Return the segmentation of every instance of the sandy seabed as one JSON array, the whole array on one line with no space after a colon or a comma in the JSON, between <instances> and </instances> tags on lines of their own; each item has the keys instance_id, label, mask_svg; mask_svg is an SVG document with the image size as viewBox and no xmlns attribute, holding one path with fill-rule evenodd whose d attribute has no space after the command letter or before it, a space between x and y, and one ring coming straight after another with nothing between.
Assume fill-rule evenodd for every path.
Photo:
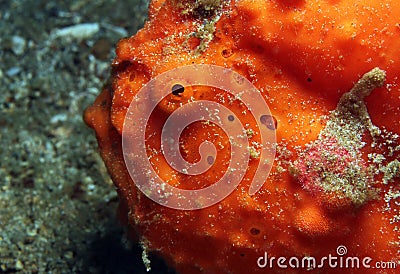
<instances>
[{"instance_id":1,"label":"sandy seabed","mask_svg":"<svg viewBox=\"0 0 400 274\"><path fill-rule=\"evenodd\" d=\"M141 248L126 238L124 229L117 219L116 212L118 197L97 150L97 144L94 134L82 121L83 110L94 100L109 76L115 45L120 38L134 34L146 19L147 1L141 0L113 1L92 0L56 1L8 0L0 2L0 176L0 273L146 273L141 260ZM168 273L161 261L154 258L156 262L151 273Z\"/></svg>"}]
</instances>

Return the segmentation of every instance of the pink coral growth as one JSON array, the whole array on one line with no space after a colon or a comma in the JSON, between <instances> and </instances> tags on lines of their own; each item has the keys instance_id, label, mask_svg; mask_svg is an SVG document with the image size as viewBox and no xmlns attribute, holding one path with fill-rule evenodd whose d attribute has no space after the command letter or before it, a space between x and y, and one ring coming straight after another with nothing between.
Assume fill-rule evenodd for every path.
<instances>
[{"instance_id":1,"label":"pink coral growth","mask_svg":"<svg viewBox=\"0 0 400 274\"><path fill-rule=\"evenodd\" d=\"M352 180L350 168L357 163L360 164L361 159L356 159L346 148L339 144L336 137L330 137L321 139L320 139L310 144L293 165L297 179L301 183L304 188L314 194L321 191L328 191L327 186L333 184L333 180L342 181L352 184ZM361 163L363 170L365 167L364 163Z\"/></svg>"}]
</instances>

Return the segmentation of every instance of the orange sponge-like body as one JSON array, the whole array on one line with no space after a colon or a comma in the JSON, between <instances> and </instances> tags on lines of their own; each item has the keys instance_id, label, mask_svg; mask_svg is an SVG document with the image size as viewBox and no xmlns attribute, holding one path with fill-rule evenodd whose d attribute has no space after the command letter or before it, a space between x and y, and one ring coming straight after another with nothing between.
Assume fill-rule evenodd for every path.
<instances>
[{"instance_id":1,"label":"orange sponge-like body","mask_svg":"<svg viewBox=\"0 0 400 274\"><path fill-rule=\"evenodd\" d=\"M113 62L111 83L85 112L85 122L96 131L101 153L121 199L121 215L138 234L145 249L158 252L180 273L309 273L308 267L301 267L302 258L316 257L317 264L313 273L335 273L347 257L359 257L361 268L341 268L340 273L360 273L366 270L362 263L363 257L373 258L368 264L377 273L396 273L393 268L377 269L379 262L386 262L386 266L399 263L400 221L400 136L400 1L323 0L219 1L193 0L189 1L167 0L150 2L149 19L137 34L118 43L117 56ZM261 92L271 111L273 128L276 132L276 158L270 174L262 188L255 195L249 195L248 189L257 167L260 136L255 120L222 90L208 87L189 87L179 94L172 94L158 105L147 126L147 155L160 177L182 188L191 189L209 186L225 173L230 154L229 137L219 128L212 124L197 122L187 127L180 138L180 150L186 161L195 162L199 160L198 146L206 140L218 145L214 165L206 173L191 177L173 170L160 152L161 128L168 116L179 107L193 100L210 100L222 104L236 113L246 128L250 142L250 158L245 176L235 191L218 204L200 210L175 210L155 203L138 190L128 173L123 157L122 144L123 123L129 107L137 92L154 77L174 68L192 64L211 64L231 69L244 76ZM330 254L338 258L336 269L321 259ZM279 256L287 258L282 267L277 264ZM299 257L299 266L294 258L289 265L290 257Z\"/></svg>"}]
</instances>

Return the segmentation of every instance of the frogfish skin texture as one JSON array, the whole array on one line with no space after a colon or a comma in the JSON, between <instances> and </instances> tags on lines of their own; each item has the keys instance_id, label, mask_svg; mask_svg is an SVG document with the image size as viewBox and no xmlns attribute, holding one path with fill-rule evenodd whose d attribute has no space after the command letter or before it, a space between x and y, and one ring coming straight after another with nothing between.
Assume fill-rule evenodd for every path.
<instances>
[{"instance_id":1,"label":"frogfish skin texture","mask_svg":"<svg viewBox=\"0 0 400 274\"><path fill-rule=\"evenodd\" d=\"M117 46L117 55L112 64L111 81L84 114L85 121L96 133L100 152L120 196L120 215L141 243L145 251L154 251L162 256L168 264L181 274L210 273L374 273L398 273L400 257L400 2L396 0L363 1L359 0L252 0L223 1L199 0L153 0L149 7L149 18L144 27L133 36L120 41ZM238 187L227 197L213 206L197 210L176 210L157 204L139 191L129 175L123 156L122 139L124 120L131 102L142 87L157 75L175 68L194 64L209 64L228 68L247 78L261 93L272 113L269 126L276 132L276 158L261 190L250 196L248 190L259 163L260 137L256 121L242 105L223 90L202 86L187 87L166 97L154 110L146 129L147 139L146 146L149 160L162 179L180 188L195 189L211 185L226 172L230 155L229 138L222 129L211 123L197 122L187 126L179 138L180 152L185 160L193 163L200 160L199 145L206 140L216 144L217 156L211 168L204 173L194 176L179 173L170 166L161 153L161 129L168 116L183 105L196 100L211 100L234 111L245 127L249 141L250 156L246 173ZM348 257L359 257L359 267L344 267ZM302 258L316 258L316 265L302 267ZM337 267L332 267L324 257L336 256ZM370 257L369 269L362 265L365 257Z\"/></svg>"}]
</instances>

